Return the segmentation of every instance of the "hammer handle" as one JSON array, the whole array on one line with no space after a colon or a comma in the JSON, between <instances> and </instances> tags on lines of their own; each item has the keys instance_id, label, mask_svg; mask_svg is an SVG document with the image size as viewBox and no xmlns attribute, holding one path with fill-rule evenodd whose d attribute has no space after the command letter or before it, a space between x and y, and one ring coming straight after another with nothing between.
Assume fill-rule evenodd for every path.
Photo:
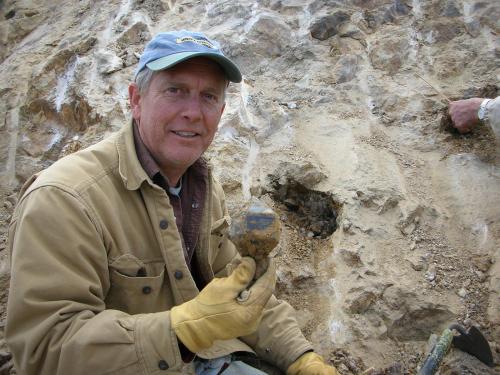
<instances>
[{"instance_id":1,"label":"hammer handle","mask_svg":"<svg viewBox=\"0 0 500 375\"><path fill-rule=\"evenodd\" d=\"M438 341L433 348L425 360L423 365L417 375L434 375L436 372L445 355L446 355L451 345L453 338L453 332L447 327L443 332Z\"/></svg>"}]
</instances>

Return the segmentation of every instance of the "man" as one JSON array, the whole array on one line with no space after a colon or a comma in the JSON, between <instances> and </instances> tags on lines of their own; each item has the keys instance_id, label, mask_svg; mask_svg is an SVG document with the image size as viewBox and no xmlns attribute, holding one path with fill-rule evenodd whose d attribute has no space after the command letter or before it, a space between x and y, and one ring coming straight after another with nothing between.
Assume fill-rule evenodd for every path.
<instances>
[{"instance_id":1,"label":"man","mask_svg":"<svg viewBox=\"0 0 500 375\"><path fill-rule=\"evenodd\" d=\"M500 96L494 99L478 98L472 98L464 100L452 101L449 106L449 113L455 128L461 133L467 133L473 130L478 124L482 123L489 124L493 130L497 139L500 140Z\"/></svg>"},{"instance_id":2,"label":"man","mask_svg":"<svg viewBox=\"0 0 500 375\"><path fill-rule=\"evenodd\" d=\"M263 374L257 369L237 360L244 352L248 360L253 354L290 374L337 374L336 370L324 363L301 334L290 306L272 296L275 280L274 264L241 296L254 277L255 263L251 258L240 258L225 233L228 221L223 191L201 156L212 141L224 109L225 90L229 81L241 82L240 71L220 50L217 44L200 33L183 31L158 34L146 47L129 90L133 121L116 134L97 144L60 160L25 184L10 227L9 246L12 256L12 271L6 330L6 340L13 354L15 366L21 375L144 374L216 373Z\"/></svg>"}]
</instances>

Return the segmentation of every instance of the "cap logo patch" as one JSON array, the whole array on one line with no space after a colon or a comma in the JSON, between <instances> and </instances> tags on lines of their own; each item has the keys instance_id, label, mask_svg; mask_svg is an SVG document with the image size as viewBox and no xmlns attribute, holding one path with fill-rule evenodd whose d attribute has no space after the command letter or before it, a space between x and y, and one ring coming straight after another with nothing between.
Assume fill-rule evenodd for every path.
<instances>
[{"instance_id":1,"label":"cap logo patch","mask_svg":"<svg viewBox=\"0 0 500 375\"><path fill-rule=\"evenodd\" d=\"M187 42L192 42L197 44L202 45L209 48L214 49L216 48L213 44L206 40L202 39L198 39L191 37L181 37L183 38L178 38L176 39L176 43L179 44Z\"/></svg>"}]
</instances>

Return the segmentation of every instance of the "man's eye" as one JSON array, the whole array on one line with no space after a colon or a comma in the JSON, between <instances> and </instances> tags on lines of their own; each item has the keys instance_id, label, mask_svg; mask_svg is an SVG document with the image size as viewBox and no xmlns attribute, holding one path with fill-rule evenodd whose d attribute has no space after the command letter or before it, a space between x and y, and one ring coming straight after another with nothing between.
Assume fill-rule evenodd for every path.
<instances>
[{"instance_id":1,"label":"man's eye","mask_svg":"<svg viewBox=\"0 0 500 375\"><path fill-rule=\"evenodd\" d=\"M166 92L173 94L175 94L180 93L180 89L176 87L168 87L166 90Z\"/></svg>"},{"instance_id":2,"label":"man's eye","mask_svg":"<svg viewBox=\"0 0 500 375\"><path fill-rule=\"evenodd\" d=\"M204 94L204 95L207 100L216 102L218 101L218 97L215 95L208 93Z\"/></svg>"}]
</instances>

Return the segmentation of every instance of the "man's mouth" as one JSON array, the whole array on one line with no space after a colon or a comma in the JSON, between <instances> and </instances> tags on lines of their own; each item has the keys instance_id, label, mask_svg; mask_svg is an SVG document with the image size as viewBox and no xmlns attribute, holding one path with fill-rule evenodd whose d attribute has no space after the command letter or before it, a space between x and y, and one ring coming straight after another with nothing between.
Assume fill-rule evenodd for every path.
<instances>
[{"instance_id":1,"label":"man's mouth","mask_svg":"<svg viewBox=\"0 0 500 375\"><path fill-rule=\"evenodd\" d=\"M191 138L196 136L197 134L197 133L185 131L174 131L175 134L181 137L186 138Z\"/></svg>"}]
</instances>

